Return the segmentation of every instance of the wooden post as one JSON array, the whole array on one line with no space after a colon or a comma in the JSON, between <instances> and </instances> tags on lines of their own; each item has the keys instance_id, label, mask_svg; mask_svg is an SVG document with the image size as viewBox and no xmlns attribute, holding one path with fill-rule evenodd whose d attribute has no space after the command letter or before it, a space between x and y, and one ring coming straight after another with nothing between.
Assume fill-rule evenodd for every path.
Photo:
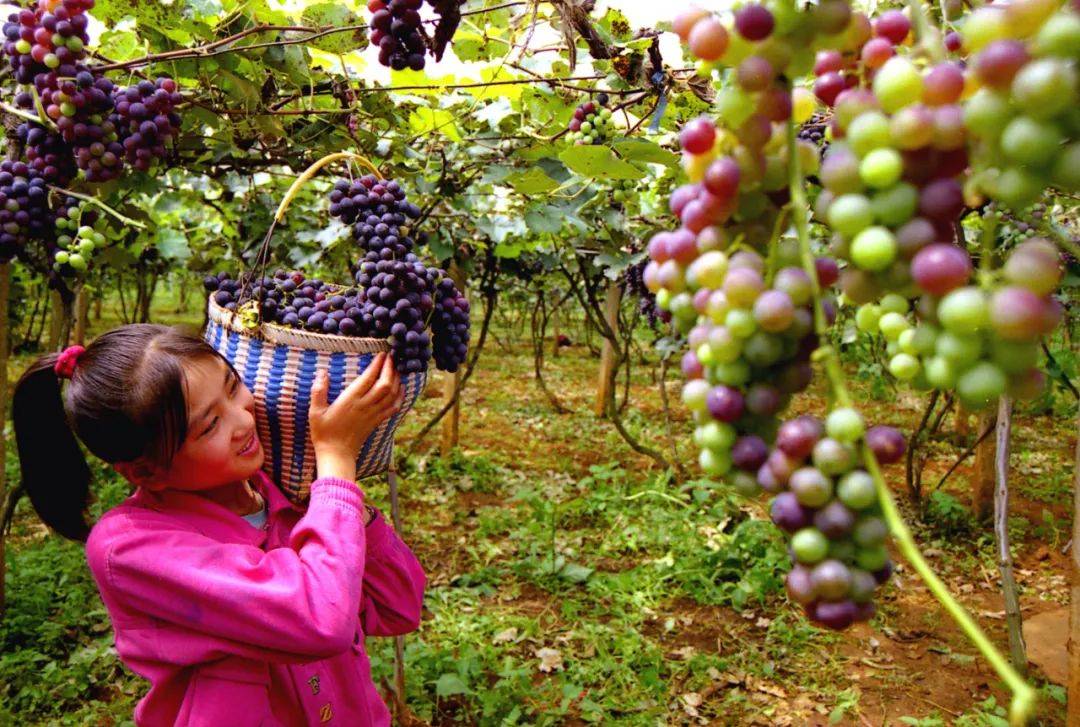
<instances>
[{"instance_id":1,"label":"wooden post","mask_svg":"<svg viewBox=\"0 0 1080 727\"><path fill-rule=\"evenodd\" d=\"M459 443L460 402L457 398L463 372L460 366L458 371L452 374L444 373L444 406L453 401L453 405L447 413L442 422L440 453L442 457L448 457ZM467 297L464 276L456 261L452 260L446 272L454 282L460 292Z\"/></svg>"},{"instance_id":2,"label":"wooden post","mask_svg":"<svg viewBox=\"0 0 1080 727\"><path fill-rule=\"evenodd\" d=\"M616 355L614 345L606 336L603 340L600 366L597 382L597 394L594 407L594 413L598 416L604 416L606 409L606 404L609 398L609 389L613 384L611 370L614 364ZM621 285L616 281L612 281L608 286L605 296L603 312L607 324L612 331L618 330L618 313L622 292Z\"/></svg>"},{"instance_id":3,"label":"wooden post","mask_svg":"<svg viewBox=\"0 0 1080 727\"><path fill-rule=\"evenodd\" d=\"M47 350L51 352L56 351L61 347L62 343L61 338L64 326L65 308L60 294L56 289L50 290L51 312Z\"/></svg>"},{"instance_id":4,"label":"wooden post","mask_svg":"<svg viewBox=\"0 0 1080 727\"><path fill-rule=\"evenodd\" d=\"M404 705L405 693L404 660L404 636L400 635L395 638L394 673L394 680L398 710L398 715L402 713L400 707ZM400 513L398 480L393 455L391 452L390 467L387 473L387 479L391 505L391 519L395 531L400 535L402 531L401 517Z\"/></svg>"},{"instance_id":5,"label":"wooden post","mask_svg":"<svg viewBox=\"0 0 1080 727\"><path fill-rule=\"evenodd\" d=\"M1070 560L1071 567L1070 620L1068 647L1068 652L1067 721L1067 727L1080 727L1080 408L1078 408L1077 423L1077 441L1075 454L1073 483L1074 491L1074 506Z\"/></svg>"},{"instance_id":6,"label":"wooden post","mask_svg":"<svg viewBox=\"0 0 1080 727\"><path fill-rule=\"evenodd\" d=\"M979 521L989 520L993 512L995 491L994 463L995 459L995 438L986 435L976 447L974 470L972 480L972 512ZM984 412L979 415L978 422L978 436L982 437L993 424L993 414L989 412Z\"/></svg>"},{"instance_id":7,"label":"wooden post","mask_svg":"<svg viewBox=\"0 0 1080 727\"><path fill-rule=\"evenodd\" d=\"M75 344L84 345L87 325L88 321L89 303L89 296L86 284L80 286L76 297L75 308L75 313L76 317L73 338Z\"/></svg>"},{"instance_id":8,"label":"wooden post","mask_svg":"<svg viewBox=\"0 0 1080 727\"><path fill-rule=\"evenodd\" d=\"M999 403L996 430L996 449L995 466L996 484L994 500L994 531L998 554L998 564L1001 575L1010 652L1010 659L1014 668L1023 675L1027 672L1027 659L1022 630L1023 626L1009 543L1008 526L1009 503L1008 482L1012 403L1008 396L1001 396Z\"/></svg>"},{"instance_id":9,"label":"wooden post","mask_svg":"<svg viewBox=\"0 0 1080 727\"><path fill-rule=\"evenodd\" d=\"M0 263L0 411L4 415L0 422L6 422L9 394L8 390L9 328L9 299L12 263ZM0 529L0 616L6 611L6 592L5 588L6 568L5 537ZM5 503L7 499L6 462L6 437L0 430L0 503Z\"/></svg>"},{"instance_id":10,"label":"wooden post","mask_svg":"<svg viewBox=\"0 0 1080 727\"><path fill-rule=\"evenodd\" d=\"M94 320L100 320L102 315L103 299L103 291L100 291L96 297L95 295L94 308Z\"/></svg>"},{"instance_id":11,"label":"wooden post","mask_svg":"<svg viewBox=\"0 0 1080 727\"><path fill-rule=\"evenodd\" d=\"M970 432L970 428L969 421L970 413L962 404L958 402L955 409L954 420L956 433L962 437L968 436Z\"/></svg>"}]
</instances>

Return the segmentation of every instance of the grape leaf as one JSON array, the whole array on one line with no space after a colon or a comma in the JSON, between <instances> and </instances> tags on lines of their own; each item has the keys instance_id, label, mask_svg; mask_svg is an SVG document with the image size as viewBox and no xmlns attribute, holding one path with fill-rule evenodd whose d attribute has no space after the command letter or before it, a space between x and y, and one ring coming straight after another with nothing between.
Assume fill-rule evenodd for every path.
<instances>
[{"instance_id":1,"label":"grape leaf","mask_svg":"<svg viewBox=\"0 0 1080 727\"><path fill-rule=\"evenodd\" d=\"M618 158L609 147L598 145L581 145L571 147L565 150L559 155L559 159L571 170L582 176L600 179L624 179L636 180L644 177L645 173L636 167Z\"/></svg>"},{"instance_id":2,"label":"grape leaf","mask_svg":"<svg viewBox=\"0 0 1080 727\"><path fill-rule=\"evenodd\" d=\"M617 141L612 145L623 159L651 163L657 163L673 168L678 165L678 156L655 143L647 140L630 138Z\"/></svg>"},{"instance_id":3,"label":"grape leaf","mask_svg":"<svg viewBox=\"0 0 1080 727\"><path fill-rule=\"evenodd\" d=\"M525 171L518 171L506 177L503 181L511 186L519 193L527 195L544 193L558 187L558 183L537 167L532 167Z\"/></svg>"},{"instance_id":4,"label":"grape leaf","mask_svg":"<svg viewBox=\"0 0 1080 727\"><path fill-rule=\"evenodd\" d=\"M409 115L409 128L415 136L425 136L437 131L454 141L461 142L461 136L457 128L454 115L449 110L430 108L417 108Z\"/></svg>"},{"instance_id":5,"label":"grape leaf","mask_svg":"<svg viewBox=\"0 0 1080 727\"><path fill-rule=\"evenodd\" d=\"M189 259L192 253L185 235L180 231L167 227L159 227L155 234L155 244L162 258L167 260L182 261Z\"/></svg>"},{"instance_id":6,"label":"grape leaf","mask_svg":"<svg viewBox=\"0 0 1080 727\"><path fill-rule=\"evenodd\" d=\"M301 17L304 24L310 26L324 28L330 27L339 28L348 26L361 25L359 19L347 8L340 4L327 2L312 5L304 9ZM351 51L365 49L368 45L368 39L364 30L358 28L352 31L336 32L322 37L311 42L311 45L321 50L332 53L347 53Z\"/></svg>"},{"instance_id":7,"label":"grape leaf","mask_svg":"<svg viewBox=\"0 0 1080 727\"><path fill-rule=\"evenodd\" d=\"M556 233L561 229L563 221L563 214L558 208L548 205L541 205L532 208L526 213L524 219L526 224L531 231L535 233Z\"/></svg>"},{"instance_id":8,"label":"grape leaf","mask_svg":"<svg viewBox=\"0 0 1080 727\"><path fill-rule=\"evenodd\" d=\"M469 690L467 686L459 675L452 673L443 673L436 682L436 694L440 697L444 697L459 694L468 694Z\"/></svg>"}]
</instances>

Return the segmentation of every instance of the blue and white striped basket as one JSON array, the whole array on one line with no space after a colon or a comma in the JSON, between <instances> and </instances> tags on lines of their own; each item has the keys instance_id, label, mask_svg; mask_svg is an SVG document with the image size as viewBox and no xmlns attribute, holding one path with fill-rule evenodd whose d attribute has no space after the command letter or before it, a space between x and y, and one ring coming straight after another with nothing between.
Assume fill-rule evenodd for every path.
<instances>
[{"instance_id":1,"label":"blue and white striped basket","mask_svg":"<svg viewBox=\"0 0 1080 727\"><path fill-rule=\"evenodd\" d=\"M308 430L308 415L312 384L317 370L327 368L330 376L328 398L331 403L370 363L377 353L390 350L387 340L311 333L266 323L253 328L244 327L235 314L219 306L210 299L205 339L232 364L254 395L256 403L256 426L266 457L263 468L292 502L302 504L308 499L311 483L316 477L314 452ZM376 428L364 444L357 462L357 480L387 471L391 462L394 434L398 425L423 392L427 379L426 371L404 376L405 399L402 410Z\"/></svg>"}]
</instances>

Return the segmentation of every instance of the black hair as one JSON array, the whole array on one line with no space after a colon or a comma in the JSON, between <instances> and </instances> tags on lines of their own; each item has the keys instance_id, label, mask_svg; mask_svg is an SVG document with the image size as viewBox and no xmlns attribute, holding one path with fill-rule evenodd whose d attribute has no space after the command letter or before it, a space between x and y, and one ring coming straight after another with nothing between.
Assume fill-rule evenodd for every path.
<instances>
[{"instance_id":1,"label":"black hair","mask_svg":"<svg viewBox=\"0 0 1080 727\"><path fill-rule=\"evenodd\" d=\"M91 473L78 441L92 454L109 464L142 460L167 468L187 437L187 405L184 389L184 363L207 358L224 358L194 331L181 326L134 324L113 329L96 338L79 357L72 376L65 389L54 368L60 354L53 353L41 356L24 372L14 390L12 413L24 489L41 519L64 537L84 543L90 531L86 519Z\"/></svg>"}]
</instances>

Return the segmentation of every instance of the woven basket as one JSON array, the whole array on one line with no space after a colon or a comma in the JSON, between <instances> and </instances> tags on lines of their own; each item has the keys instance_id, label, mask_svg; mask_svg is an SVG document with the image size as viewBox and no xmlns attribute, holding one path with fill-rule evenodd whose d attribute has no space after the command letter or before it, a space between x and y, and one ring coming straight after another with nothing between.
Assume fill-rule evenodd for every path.
<instances>
[{"instance_id":1,"label":"woven basket","mask_svg":"<svg viewBox=\"0 0 1080 727\"><path fill-rule=\"evenodd\" d=\"M309 404L316 371L327 368L330 376L328 398L331 403L370 363L376 354L390 349L387 340L311 333L268 323L249 328L243 326L235 314L218 305L210 298L205 339L232 364L254 396L256 404L256 426L266 457L263 468L293 503L303 504L309 496L311 483L316 477L314 452L308 429ZM394 433L398 425L420 396L427 382L426 371L403 376L404 402L400 411L377 427L364 444L357 459L357 480L387 471L391 462Z\"/></svg>"}]
</instances>

